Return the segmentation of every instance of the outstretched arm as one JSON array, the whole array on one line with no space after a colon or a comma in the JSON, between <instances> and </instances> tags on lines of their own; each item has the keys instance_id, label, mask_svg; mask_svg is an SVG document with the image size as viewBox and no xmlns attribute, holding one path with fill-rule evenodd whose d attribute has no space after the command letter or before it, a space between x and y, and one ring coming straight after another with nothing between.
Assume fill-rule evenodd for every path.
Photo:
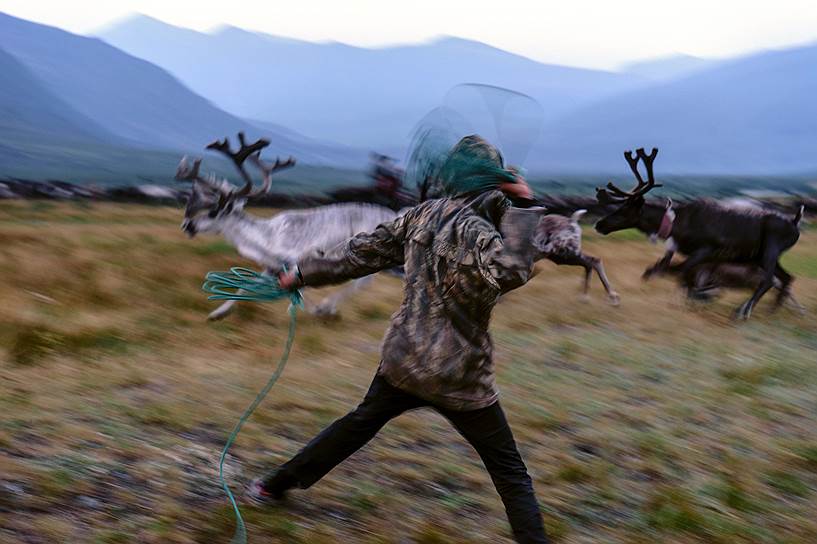
<instances>
[{"instance_id":1,"label":"outstretched arm","mask_svg":"<svg viewBox=\"0 0 817 544\"><path fill-rule=\"evenodd\" d=\"M484 233L478 245L481 268L483 275L489 283L504 293L522 286L534 276L534 263L540 256L533 242L533 238L545 210L510 208L503 214L499 231L493 230Z\"/></svg>"},{"instance_id":2,"label":"outstretched arm","mask_svg":"<svg viewBox=\"0 0 817 544\"><path fill-rule=\"evenodd\" d=\"M292 288L304 285L316 287L338 283L364 276L403 264L405 235L408 213L392 222L380 224L373 232L360 234L341 244L321 255L311 255L298 262L298 269L280 276L281 287Z\"/></svg>"}]
</instances>

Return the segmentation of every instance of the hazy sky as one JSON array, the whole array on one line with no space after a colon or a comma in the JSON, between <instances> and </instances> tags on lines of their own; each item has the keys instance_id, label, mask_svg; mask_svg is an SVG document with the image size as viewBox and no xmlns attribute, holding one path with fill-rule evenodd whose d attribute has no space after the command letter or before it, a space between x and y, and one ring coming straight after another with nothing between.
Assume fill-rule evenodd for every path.
<instances>
[{"instance_id":1,"label":"hazy sky","mask_svg":"<svg viewBox=\"0 0 817 544\"><path fill-rule=\"evenodd\" d=\"M421 41L444 34L474 39L545 62L611 68L623 62L680 52L703 57L720 57L817 40L817 0L499 0L495 1L463 0L267 0L199 1L175 0L0 0L0 11L80 33L90 33L116 19L137 11L179 26L205 30L224 23L268 33L316 41L333 40L361 46L370 46Z\"/></svg>"}]
</instances>

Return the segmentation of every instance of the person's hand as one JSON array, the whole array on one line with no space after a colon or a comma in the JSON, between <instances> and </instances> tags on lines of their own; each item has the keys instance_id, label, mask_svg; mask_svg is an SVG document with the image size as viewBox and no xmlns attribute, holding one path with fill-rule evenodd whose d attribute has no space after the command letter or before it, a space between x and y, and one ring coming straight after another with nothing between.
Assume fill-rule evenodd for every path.
<instances>
[{"instance_id":1,"label":"person's hand","mask_svg":"<svg viewBox=\"0 0 817 544\"><path fill-rule=\"evenodd\" d=\"M300 280L296 270L292 270L279 273L278 277L279 285L282 289L291 290L296 288L300 285Z\"/></svg>"},{"instance_id":2,"label":"person's hand","mask_svg":"<svg viewBox=\"0 0 817 544\"><path fill-rule=\"evenodd\" d=\"M533 193L530 187L524 178L520 175L516 174L516 182L508 182L502 183L498 188L509 197L513 198L529 200L533 199Z\"/></svg>"}]
</instances>

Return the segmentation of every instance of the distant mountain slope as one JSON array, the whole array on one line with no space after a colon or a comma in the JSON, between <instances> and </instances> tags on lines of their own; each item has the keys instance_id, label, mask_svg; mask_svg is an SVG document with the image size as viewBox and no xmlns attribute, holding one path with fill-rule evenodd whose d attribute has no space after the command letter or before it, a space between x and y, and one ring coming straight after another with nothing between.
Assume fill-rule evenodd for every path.
<instances>
[{"instance_id":1,"label":"distant mountain slope","mask_svg":"<svg viewBox=\"0 0 817 544\"><path fill-rule=\"evenodd\" d=\"M131 165L141 162L137 167L140 172L147 173L146 165L155 170L162 163L172 172L172 160L169 154L158 161L156 153L146 157L144 152L115 147L123 141L74 110L51 91L13 56L0 49L0 73L2 77L0 88L0 178L7 176L66 179L86 181L96 173L102 179L116 178L126 164ZM131 175L131 181L137 180Z\"/></svg>"},{"instance_id":2,"label":"distant mountain slope","mask_svg":"<svg viewBox=\"0 0 817 544\"><path fill-rule=\"evenodd\" d=\"M228 111L246 118L261 119L291 127L312 137L324 138L356 146L403 147L412 127L428 110L439 105L446 91L456 84L467 82L495 84L530 94L541 102L547 115L552 118L592 101L631 89L641 83L636 76L542 64L477 42L453 38L444 38L426 44L376 49L359 48L337 43L313 43L248 32L232 27L224 27L210 35L171 26L142 15L123 21L99 34L108 42L132 54L161 66L177 76L194 90Z\"/></svg>"},{"instance_id":3,"label":"distant mountain slope","mask_svg":"<svg viewBox=\"0 0 817 544\"><path fill-rule=\"evenodd\" d=\"M765 52L726 62L683 78L600 102L550 124L544 134L542 150L537 155L537 167L589 171L626 171L619 151L637 146L657 146L663 149L657 167L660 172L745 174L817 172L817 45Z\"/></svg>"},{"instance_id":4,"label":"distant mountain slope","mask_svg":"<svg viewBox=\"0 0 817 544\"><path fill-rule=\"evenodd\" d=\"M629 63L622 66L621 71L625 73L630 73L651 81L667 81L688 75L698 70L714 66L718 61L709 60L682 54L674 55Z\"/></svg>"},{"instance_id":5,"label":"distant mountain slope","mask_svg":"<svg viewBox=\"0 0 817 544\"><path fill-rule=\"evenodd\" d=\"M31 72L11 55L0 48L0 73L3 79L0 89L0 133L7 134L14 133L21 137L23 132L31 138L52 140L62 139L92 142L115 141L116 137L74 110L44 86Z\"/></svg>"},{"instance_id":6,"label":"distant mountain slope","mask_svg":"<svg viewBox=\"0 0 817 544\"><path fill-rule=\"evenodd\" d=\"M366 159L365 152L325 142L316 142L288 130L270 126L261 127L226 113L191 91L165 71L145 61L131 56L99 40L78 36L53 28L29 22L0 13L0 155L0 175L50 176L60 178L60 160L66 176L121 180L129 176L158 176L157 164L167 165L166 176L171 177L176 160L183 151L202 153L207 142L245 130L250 138L262 136L272 140L268 155L294 155L301 164L318 164L363 169Z\"/></svg>"},{"instance_id":7,"label":"distant mountain slope","mask_svg":"<svg viewBox=\"0 0 817 544\"><path fill-rule=\"evenodd\" d=\"M19 60L55 93L76 110L113 133L148 147L198 149L217 136L248 128L245 122L218 109L186 88L167 72L143 60L135 58L97 39L82 37L56 29L0 14L0 46Z\"/></svg>"}]
</instances>

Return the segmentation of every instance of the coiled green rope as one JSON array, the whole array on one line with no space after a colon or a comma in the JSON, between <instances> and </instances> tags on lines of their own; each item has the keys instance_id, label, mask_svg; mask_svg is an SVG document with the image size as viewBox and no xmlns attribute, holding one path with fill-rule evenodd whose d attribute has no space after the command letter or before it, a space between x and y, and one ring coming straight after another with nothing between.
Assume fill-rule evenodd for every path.
<instances>
[{"instance_id":1,"label":"coiled green rope","mask_svg":"<svg viewBox=\"0 0 817 544\"><path fill-rule=\"evenodd\" d=\"M288 298L290 302L289 311L290 318L288 336L283 352L274 372L265 385L242 415L229 436L221 453L219 464L219 477L221 485L228 497L236 517L237 525L231 543L236 544L246 544L247 538L246 527L234 496L224 477L223 469L226 456L245 422L267 395L282 373L289 356L295 335L297 307L303 307L303 299L300 291L283 289L279 286L278 277L265 275L246 268L234 267L228 272L209 272L201 289L210 294L208 300L237 300L267 302Z\"/></svg>"}]
</instances>

